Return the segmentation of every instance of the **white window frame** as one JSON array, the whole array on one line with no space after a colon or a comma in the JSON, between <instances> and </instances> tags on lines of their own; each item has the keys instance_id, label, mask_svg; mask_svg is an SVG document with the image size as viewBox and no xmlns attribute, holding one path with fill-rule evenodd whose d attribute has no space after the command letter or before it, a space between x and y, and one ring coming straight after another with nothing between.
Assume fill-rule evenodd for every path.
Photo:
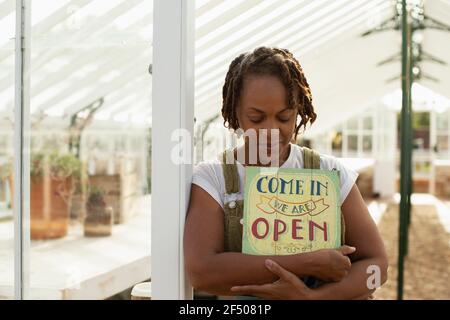
<instances>
[{"instance_id":1,"label":"white window frame","mask_svg":"<svg viewBox=\"0 0 450 320\"><path fill-rule=\"evenodd\" d=\"M15 97L14 120L14 204L13 212L14 220L14 298L18 300L25 299L29 291L29 265L30 231L30 183L29 170L30 166L29 141L30 126L29 119L29 79L30 51L30 9L31 5L30 0L16 0L15 65Z\"/></svg>"},{"instance_id":2,"label":"white window frame","mask_svg":"<svg viewBox=\"0 0 450 320\"><path fill-rule=\"evenodd\" d=\"M154 0L153 67L152 154L152 228L151 232L152 246L152 299L192 299L192 288L187 282L184 270L183 247L183 234L185 217L188 205L193 164L193 160L194 88L194 13L195 5L194 1L176 0ZM172 141L172 133L181 128L190 133L190 163L178 165L171 160L172 149L179 141Z\"/></svg>"},{"instance_id":3,"label":"white window frame","mask_svg":"<svg viewBox=\"0 0 450 320\"><path fill-rule=\"evenodd\" d=\"M171 160L172 147L178 142L171 140L174 130L182 128L191 133L190 141L193 146L194 92L194 1L174 0L155 0L154 4L153 67L153 82L152 169L152 228L151 232L152 246L152 299L192 299L193 291L185 277L182 245L185 216L188 204L193 165L193 158L188 164L176 165ZM30 0L16 0L15 84L14 170L14 297L18 300L25 299L29 291L30 203L30 180L29 176L30 160L30 125L29 80L31 5Z\"/></svg>"}]
</instances>

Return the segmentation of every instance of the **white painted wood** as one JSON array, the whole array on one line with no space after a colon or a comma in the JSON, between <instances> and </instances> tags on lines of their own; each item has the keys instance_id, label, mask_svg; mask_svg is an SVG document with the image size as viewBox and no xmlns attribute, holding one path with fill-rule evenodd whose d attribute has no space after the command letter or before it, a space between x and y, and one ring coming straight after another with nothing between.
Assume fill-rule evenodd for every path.
<instances>
[{"instance_id":1,"label":"white painted wood","mask_svg":"<svg viewBox=\"0 0 450 320\"><path fill-rule=\"evenodd\" d=\"M137 57L135 61L129 61L128 57L128 62L123 65L127 66L122 74L118 77L109 82L97 85L92 87L89 92L84 95L64 108L64 115L71 115L77 112L82 108L96 100L107 95L109 93L119 89L128 82L133 80L141 75L145 74L145 64L139 62L140 58L146 55L142 54ZM147 55L147 56L150 61L152 59L151 54Z\"/></svg>"},{"instance_id":2,"label":"white painted wood","mask_svg":"<svg viewBox=\"0 0 450 320\"><path fill-rule=\"evenodd\" d=\"M230 20L247 11L251 9L255 6L262 2L261 0L248 0L241 2L236 5L228 10L223 14L219 15L217 18L213 19L206 24L196 30L196 37L200 38L205 35L221 26Z\"/></svg>"},{"instance_id":3,"label":"white painted wood","mask_svg":"<svg viewBox=\"0 0 450 320\"><path fill-rule=\"evenodd\" d=\"M26 297L32 299L105 299L132 287L138 283L148 280L151 275L151 237L149 231L151 227L151 216L150 212L151 200L149 195L141 198L137 204L141 209L138 215L132 218L126 223L113 226L112 235L107 237L93 238L84 237L81 224L70 226L68 235L64 238L44 241L32 241L29 258L31 265L30 287ZM12 294L10 276L13 264L9 258L10 250L2 246L0 252L0 298L10 298ZM12 222L0 222L0 232L2 244L12 242Z\"/></svg>"},{"instance_id":4,"label":"white painted wood","mask_svg":"<svg viewBox=\"0 0 450 320\"><path fill-rule=\"evenodd\" d=\"M194 56L194 2L179 0L154 0L154 23L153 82L152 171L152 259L152 299L192 299L192 289L186 282L184 274L184 263L182 246L184 222L188 203L192 170L192 149L190 155L189 164L176 165L171 158L172 150L180 142L171 140L173 132L181 128L185 129L192 135L188 139L192 146L193 134Z\"/></svg>"},{"instance_id":5,"label":"white painted wood","mask_svg":"<svg viewBox=\"0 0 450 320\"><path fill-rule=\"evenodd\" d=\"M31 21L30 16L30 4L29 0L21 0L16 2L16 30L15 73L15 98L14 121L14 204L13 212L14 216L14 295L15 299L25 299L25 295L28 290L29 276L29 262L28 258L29 246L29 192L30 188L29 173L29 148L30 144L29 139L30 126L29 119L29 74L30 56L29 45L30 25Z\"/></svg>"},{"instance_id":6,"label":"white painted wood","mask_svg":"<svg viewBox=\"0 0 450 320\"><path fill-rule=\"evenodd\" d=\"M32 39L33 51L37 51L44 46L47 46L38 57L33 58L33 63L31 67L31 72L38 70L54 59L60 57L74 59L68 67L62 68L60 72L56 73L59 79L67 77L72 67L80 68L84 66L87 62L70 54L67 49L70 48L79 47L92 41L92 47L96 49L90 57L92 59L99 59L104 55L104 50L111 51L110 45L112 41L115 43L132 40L127 30L116 30L112 38L110 23L116 18L124 14L135 6L142 2L142 0L132 0L124 1L109 10L109 12L90 23L88 28L85 27L78 31L76 30L68 35L50 38L47 34L49 28L65 21L68 17L69 10L71 6L80 9L90 0L77 0L70 3L57 11L39 24L33 27L32 34ZM47 77L40 86L48 87L55 84L50 76L48 80ZM147 14L146 16L132 23L129 28L133 28L149 18ZM33 93L41 93L42 87L33 88ZM0 83L0 90L4 89L5 85ZM122 33L122 38L117 37ZM65 8L64 12L61 10Z\"/></svg>"},{"instance_id":7,"label":"white painted wood","mask_svg":"<svg viewBox=\"0 0 450 320\"><path fill-rule=\"evenodd\" d=\"M151 58L148 49L135 57L135 61L131 59L132 55L128 52L124 52L116 53L115 57L103 63L99 63L98 70L86 76L81 80L68 86L68 87L46 101L42 102L39 106L33 106L33 113L52 108L52 106L59 105L67 98L70 98L72 94L77 94L81 91L89 89L84 95L65 108L65 113L68 115L75 113L90 103L110 92L114 92L114 88L119 88L139 75L145 73L145 58ZM98 82L101 77L116 69L120 73L120 75L112 80L105 83ZM95 82L95 86L91 85ZM119 66L121 68L115 69Z\"/></svg>"},{"instance_id":8,"label":"white painted wood","mask_svg":"<svg viewBox=\"0 0 450 320\"><path fill-rule=\"evenodd\" d=\"M64 21L67 17L71 15L70 7L73 6L81 7L87 4L91 0L71 0L67 5L63 6L58 10L54 12L48 17L33 27L33 34L42 34L48 32L50 28L59 22ZM10 54L6 51L0 50L0 62Z\"/></svg>"},{"instance_id":9,"label":"white painted wood","mask_svg":"<svg viewBox=\"0 0 450 320\"><path fill-rule=\"evenodd\" d=\"M13 1L3 1L1 2L0 3L0 20L1 20L6 16L13 12L15 8L15 2Z\"/></svg>"},{"instance_id":10,"label":"white painted wood","mask_svg":"<svg viewBox=\"0 0 450 320\"><path fill-rule=\"evenodd\" d=\"M43 241L32 241L30 253L30 260L32 264L29 298L34 299L104 299L121 292L151 277L151 242L151 238L148 231L151 227L150 197L141 198L143 211L141 211L126 224L114 225L111 237L89 238L84 237L81 225L71 226L66 237L59 239ZM0 269L0 299L11 296L11 287L8 282L12 264L1 264ZM12 240L11 222L7 223L0 223L0 233L4 242ZM7 257L9 253L5 247L0 252L0 259Z\"/></svg>"},{"instance_id":11,"label":"white painted wood","mask_svg":"<svg viewBox=\"0 0 450 320\"><path fill-rule=\"evenodd\" d=\"M380 103L376 106L375 113L375 117L374 130L377 136L377 148L373 150L375 155L374 178L374 192L379 193L381 197L392 197L396 192L396 183L397 169L396 165L397 149L397 130L396 111L393 110Z\"/></svg>"},{"instance_id":12,"label":"white painted wood","mask_svg":"<svg viewBox=\"0 0 450 320\"><path fill-rule=\"evenodd\" d=\"M318 39L317 34L321 34L320 41L332 31L336 29L341 20L342 19L338 19L333 30L333 25L330 24L320 29L320 25L315 24L313 31L308 28L305 31L305 26L301 26L297 29L295 29L295 25L278 29L278 30L259 40L248 43L247 41L241 42L247 45L240 51L245 51L266 43L269 42L272 44L280 45L280 41L275 41L274 37L286 30L294 29L296 31L295 42L291 45L282 45L282 47L288 48L291 52L296 53L300 52L302 58L311 49L307 47L314 41ZM224 77L226 71L223 67L227 65L227 58L231 63L233 52L236 52L231 45L223 50L223 52L231 52L228 57L221 61L216 59L215 57L209 57L205 65L211 61L218 61L213 66L206 69L199 63L198 80L195 85L199 87L198 94L199 98L205 95L208 95L213 92L215 87L219 87ZM346 18L351 21L351 25L345 25L345 30L341 30L343 34L354 25L356 25L368 18L361 15L361 13L366 11L367 7L366 6L352 12L353 18L357 17L359 20ZM305 19L295 19L302 22ZM302 34L306 36L300 37L298 36Z\"/></svg>"}]
</instances>

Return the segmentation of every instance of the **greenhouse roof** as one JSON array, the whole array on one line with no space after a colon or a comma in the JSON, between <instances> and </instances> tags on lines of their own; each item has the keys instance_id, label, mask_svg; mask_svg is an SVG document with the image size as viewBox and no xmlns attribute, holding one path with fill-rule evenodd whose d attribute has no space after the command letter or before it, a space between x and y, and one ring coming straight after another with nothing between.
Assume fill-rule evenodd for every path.
<instances>
[{"instance_id":1,"label":"greenhouse roof","mask_svg":"<svg viewBox=\"0 0 450 320\"><path fill-rule=\"evenodd\" d=\"M314 102L319 116L312 129L319 130L335 124L399 88L400 60L378 66L380 62L400 53L401 36L398 30L378 32L362 38L362 34L395 15L395 2L388 0L298 0L294 1L278 0L198 0L196 4L195 81L195 116L200 121L209 120L220 113L222 84L229 64L236 55L261 45L284 47L292 51L302 65L312 89ZM96 115L96 119L141 123L151 122L151 77L149 67L152 62L152 5L146 0L65 0L61 1L32 1L31 62L31 112L35 114L43 113L50 116L68 117L102 98L104 102ZM14 99L14 53L15 1L0 0L0 95L0 113L11 113ZM423 30L421 35L424 51L446 63L445 65L428 61L421 62L422 79L418 83L448 98L450 90L450 33L437 30ZM427 15L441 22L450 21L450 0L426 0L424 8Z\"/></svg>"}]
</instances>

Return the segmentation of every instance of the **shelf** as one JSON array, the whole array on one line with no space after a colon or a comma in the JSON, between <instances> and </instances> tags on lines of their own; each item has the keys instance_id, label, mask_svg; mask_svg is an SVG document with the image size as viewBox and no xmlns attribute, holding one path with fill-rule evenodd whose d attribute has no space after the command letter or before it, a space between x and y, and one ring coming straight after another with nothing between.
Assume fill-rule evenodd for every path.
<instances>
[{"instance_id":1,"label":"shelf","mask_svg":"<svg viewBox=\"0 0 450 320\"><path fill-rule=\"evenodd\" d=\"M60 239L41 241L32 241L29 260L30 264L30 281L31 287L28 298L35 299L104 299L123 291L138 283L148 280L151 274L151 214L150 195L139 200L140 214L132 218L126 223L113 226L112 235L108 237L94 238L84 238L81 224L70 226L68 235ZM0 299L13 298L13 264L14 258L13 221L0 222L0 282Z\"/></svg>"}]
</instances>

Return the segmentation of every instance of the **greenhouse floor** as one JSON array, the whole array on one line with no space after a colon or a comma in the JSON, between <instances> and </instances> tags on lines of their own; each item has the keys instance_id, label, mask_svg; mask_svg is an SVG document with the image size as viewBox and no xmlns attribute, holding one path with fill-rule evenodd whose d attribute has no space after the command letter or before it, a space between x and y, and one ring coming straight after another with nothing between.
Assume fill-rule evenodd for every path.
<instances>
[{"instance_id":1,"label":"greenhouse floor","mask_svg":"<svg viewBox=\"0 0 450 320\"><path fill-rule=\"evenodd\" d=\"M412 217L409 236L409 253L405 260L404 285L404 299L408 300L415 299L450 299L450 291L448 285L448 279L450 279L450 228L448 222L450 218L450 207L448 202L444 202L430 195L423 195L412 199ZM388 206L378 225L381 234L385 243L389 259L389 280L375 294L375 299L396 299L397 293L397 271L398 237L399 205L394 202Z\"/></svg>"}]
</instances>

